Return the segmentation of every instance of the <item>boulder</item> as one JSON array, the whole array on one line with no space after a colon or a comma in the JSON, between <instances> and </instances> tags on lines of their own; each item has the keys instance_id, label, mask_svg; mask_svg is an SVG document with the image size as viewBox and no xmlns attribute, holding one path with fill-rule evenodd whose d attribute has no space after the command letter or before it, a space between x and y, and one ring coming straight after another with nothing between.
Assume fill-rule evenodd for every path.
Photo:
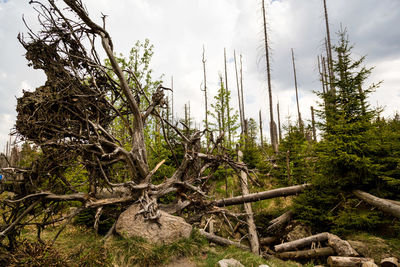
<instances>
[{"instance_id":1,"label":"boulder","mask_svg":"<svg viewBox=\"0 0 400 267\"><path fill-rule=\"evenodd\" d=\"M158 221L145 220L142 214L137 215L140 209L139 204L133 204L119 216L116 225L116 232L120 235L126 238L137 237L141 237L147 239L149 242L159 244L170 244L182 238L188 238L190 235L192 230L192 226L186 222L183 218L171 215L160 210L161 215Z\"/></svg>"},{"instance_id":2,"label":"boulder","mask_svg":"<svg viewBox=\"0 0 400 267\"><path fill-rule=\"evenodd\" d=\"M229 259L225 259L218 261L218 266L221 267L244 267L244 265L243 265L238 261L235 259L231 258Z\"/></svg>"}]
</instances>

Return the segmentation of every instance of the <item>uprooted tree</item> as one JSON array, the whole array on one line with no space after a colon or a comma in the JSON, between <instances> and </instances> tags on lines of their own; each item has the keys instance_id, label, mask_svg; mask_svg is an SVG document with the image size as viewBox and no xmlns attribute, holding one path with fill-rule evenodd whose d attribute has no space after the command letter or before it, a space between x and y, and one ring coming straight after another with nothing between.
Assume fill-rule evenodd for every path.
<instances>
[{"instance_id":1,"label":"uprooted tree","mask_svg":"<svg viewBox=\"0 0 400 267\"><path fill-rule=\"evenodd\" d=\"M26 225L37 225L38 239L45 226L64 220L64 227L75 216L86 209L97 209L99 214L104 206L120 205L122 209L111 209L116 217L132 203L138 203L141 208L140 213L148 220L159 220L160 208L157 200L169 193L178 192L181 198L165 206L165 210L176 212L186 207L206 211L215 207L205 200L206 183L216 169L222 164L228 165L239 173L249 171L244 164L235 162L225 154L215 153L226 149L215 149L222 144L222 138L218 138L206 151L201 151L200 140L207 130L183 134L176 125L161 116L160 110L166 107L164 91L169 89L159 85L149 97L132 68L123 69L114 54L113 45L110 35L105 28L105 15L101 26L94 22L80 0L49 1L31 1L38 13L41 31L36 33L29 29L28 36L18 35L19 40L26 50L26 57L33 68L43 70L47 77L45 84L32 92L25 92L18 100L16 130L20 137L33 143L40 148L41 154L28 169L11 166L3 169L8 178L1 190L10 192L1 203L3 211L0 240L12 248L20 231ZM160 123L167 144L173 149L165 133L165 128L174 129L180 140L184 153L171 176L155 183L152 178L164 161L150 167L145 141L145 126L150 117L155 117ZM112 128L116 121L130 137L121 141ZM103 64L98 53L100 42L110 64ZM78 207L67 215L60 214L66 204ZM121 175L116 170L122 170L126 175ZM80 175L79 170L84 171L86 175Z\"/></svg>"}]
</instances>

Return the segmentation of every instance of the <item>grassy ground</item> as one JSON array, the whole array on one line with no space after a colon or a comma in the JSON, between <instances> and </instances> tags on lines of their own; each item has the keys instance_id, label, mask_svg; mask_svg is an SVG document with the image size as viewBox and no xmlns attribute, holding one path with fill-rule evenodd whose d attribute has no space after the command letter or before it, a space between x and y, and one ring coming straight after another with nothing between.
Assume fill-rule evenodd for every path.
<instances>
[{"instance_id":1,"label":"grassy ground","mask_svg":"<svg viewBox=\"0 0 400 267\"><path fill-rule=\"evenodd\" d=\"M208 242L195 231L189 239L179 241L170 245L166 245L156 246L148 243L144 240L139 238L131 239L123 239L116 237L111 237L107 240L103 240L101 236L96 235L93 231L84 227L70 225L66 228L58 238L53 246L42 244L36 241L36 234L34 229L28 230L23 234L23 244L19 250L13 255L8 255L6 261L8 266L157 266L169 264L173 264L177 259L184 258L192 262L197 266L216 266L218 261L225 258L234 258L240 261L244 266L257 266L263 264L267 264L272 267L293 267L302 265L292 262L284 262L278 259L272 259L266 260L251 253L232 247L210 246ZM42 236L44 241L48 244L57 232L57 228L51 228L45 230Z\"/></svg>"}]
</instances>

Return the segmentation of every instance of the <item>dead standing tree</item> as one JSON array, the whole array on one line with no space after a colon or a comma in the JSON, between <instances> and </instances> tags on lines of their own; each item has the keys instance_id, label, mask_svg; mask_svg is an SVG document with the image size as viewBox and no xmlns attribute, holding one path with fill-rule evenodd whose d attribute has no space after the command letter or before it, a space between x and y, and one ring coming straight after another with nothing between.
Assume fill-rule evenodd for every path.
<instances>
[{"instance_id":1,"label":"dead standing tree","mask_svg":"<svg viewBox=\"0 0 400 267\"><path fill-rule=\"evenodd\" d=\"M98 209L97 214L101 213L101 208L108 205L128 205L138 201L142 209L141 213L146 219L157 220L160 215L156 199L166 194L178 191L185 192L186 202L172 203L164 209L176 212L193 203L204 212L208 208L204 203L204 184L220 164L227 164L237 172L244 171L248 173L246 166L235 162L225 155L213 155L200 152L200 140L205 131L195 131L190 136L182 134L177 127L159 115L158 109L165 107L164 90L168 89L161 86L150 96L146 95L142 86L133 72L128 69L122 69L115 57L111 38L105 27L105 16L102 27L91 20L81 1L73 0L49 1L31 1L38 14L42 29L39 33L28 31L29 39L19 35L19 40L26 50L26 57L33 68L43 70L47 77L46 83L32 92L25 92L18 100L16 129L19 135L40 147L43 155L29 170L12 167L3 170L9 178L10 186L2 185L2 189L14 193L0 203L4 211L0 228L0 242L7 238L11 248L21 228L28 224L37 226L39 241L41 230L47 225L61 221L70 222L72 218L85 209ZM170 177L158 184L152 183L152 177L164 162L160 162L151 170L148 160L145 139L145 125L150 116L158 117L163 133L166 124L177 132L181 139L184 150L183 157ZM112 126L117 117L129 136L130 144L124 144L112 132ZM53 215L62 211L62 202L80 203L76 211L66 216L54 219ZM77 166L87 170L87 180L81 181L76 177L66 176L66 171ZM103 65L97 51L97 46L99 38L110 63L111 68ZM125 178L118 176L114 169L117 165L122 166L126 173ZM212 145L208 152L216 151L223 139L218 138ZM24 178L18 180L10 179L18 174ZM108 72L113 72L117 78L113 79ZM204 177L205 172L210 169L212 173ZM24 220L29 214L29 221Z\"/></svg>"}]
</instances>

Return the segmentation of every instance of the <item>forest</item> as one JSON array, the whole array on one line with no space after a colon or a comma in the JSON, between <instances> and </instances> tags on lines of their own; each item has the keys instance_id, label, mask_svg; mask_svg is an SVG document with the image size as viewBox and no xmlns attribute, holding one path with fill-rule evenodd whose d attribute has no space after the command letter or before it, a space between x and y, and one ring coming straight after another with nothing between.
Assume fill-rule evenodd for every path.
<instances>
[{"instance_id":1,"label":"forest","mask_svg":"<svg viewBox=\"0 0 400 267\"><path fill-rule=\"evenodd\" d=\"M400 114L384 117L382 108L373 107L369 101L370 95L380 88L381 82L369 83L374 68L367 66L367 57L354 54L351 37L343 26L335 36L336 43L332 43L328 14L327 0L323 0L325 31L324 53L315 56L318 63L316 67L320 86L315 92L319 99L318 106L310 106L311 121L303 119L300 108L294 50L291 51L297 115L294 122L284 122L271 85L271 50L268 35L268 8L262 0L263 46L266 68L268 102L265 106L269 114L268 133L263 132L261 109L258 118L247 117L243 78L242 55L234 53L235 79L233 83L227 80L227 53L224 49L224 71L219 74L218 91L214 95L208 83L206 50L203 46L201 62L203 73L201 89L204 110L192 110L190 104L185 104L183 118L176 117L174 102L174 81L168 84L154 74L152 67L154 48L150 40L137 41L128 55L119 54L114 49L111 32L107 31L107 15L102 16L102 25L97 24L89 14L82 0L38 0L29 2L37 13L40 30L35 32L26 23L26 33L17 35L28 65L45 73L46 82L32 91L25 91L17 100L17 116L13 137L16 141L8 143L5 152L0 154L0 266L340 266L399 266L400 246ZM203 113L204 121L195 121L193 113ZM237 94L238 103L233 103L231 94Z\"/></svg>"}]
</instances>

